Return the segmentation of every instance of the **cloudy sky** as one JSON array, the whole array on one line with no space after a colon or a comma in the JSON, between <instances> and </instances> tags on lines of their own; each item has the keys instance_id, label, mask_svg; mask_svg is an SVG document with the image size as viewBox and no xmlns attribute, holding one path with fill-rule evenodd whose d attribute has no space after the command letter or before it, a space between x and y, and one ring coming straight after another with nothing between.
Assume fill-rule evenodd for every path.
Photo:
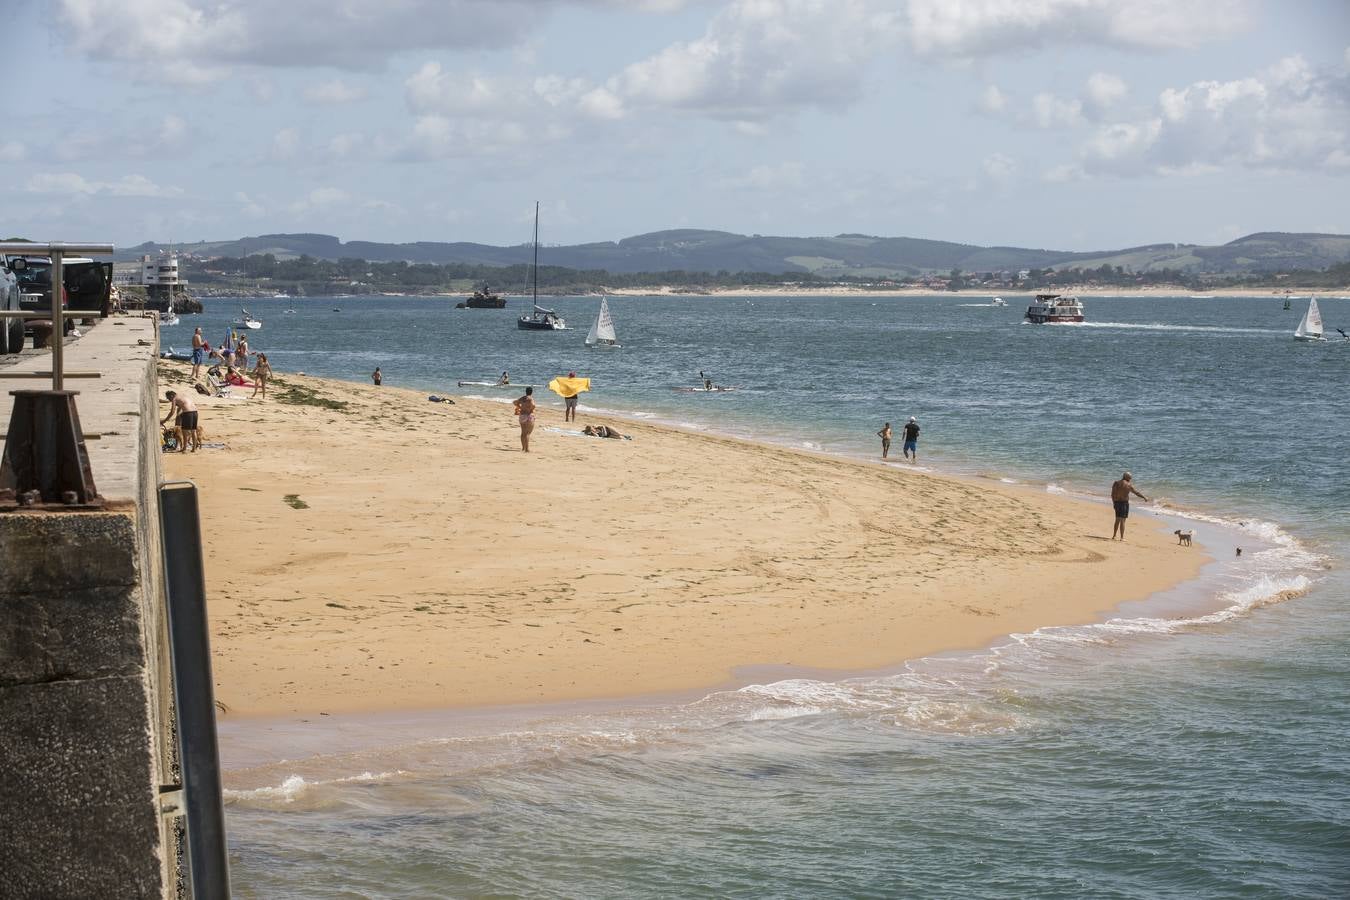
<instances>
[{"instance_id":1,"label":"cloudy sky","mask_svg":"<svg viewBox=\"0 0 1350 900\"><path fill-rule=\"evenodd\" d=\"M1350 1L1325 0L4 0L10 80L40 93L6 95L9 114L0 133L0 168L9 187L0 215L6 233L40 239L186 242L274 232L324 231L347 240L528 241L534 200L543 201L541 239L548 244L606 240L677 226L800 236L850 232L1065 249L1094 249L1167 241L1214 243L1259 230L1350 232Z\"/></svg>"}]
</instances>

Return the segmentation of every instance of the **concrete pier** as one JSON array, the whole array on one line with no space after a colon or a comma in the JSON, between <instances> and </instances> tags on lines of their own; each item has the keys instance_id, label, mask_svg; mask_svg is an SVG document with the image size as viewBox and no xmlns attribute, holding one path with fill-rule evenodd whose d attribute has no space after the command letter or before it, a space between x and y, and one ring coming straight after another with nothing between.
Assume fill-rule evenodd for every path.
<instances>
[{"instance_id":1,"label":"concrete pier","mask_svg":"<svg viewBox=\"0 0 1350 900\"><path fill-rule=\"evenodd\" d=\"M102 511L0 511L0 761L0 870L5 897L167 897L179 893L178 820L162 810L176 801L177 776L157 489L160 480L159 407L156 396L157 322L151 318L127 316L102 320L64 348L66 372L98 371L100 378L68 378L65 387L80 391L77 401L95 483L106 504ZM27 355L0 370L0 437L10 420L11 391L50 388L50 382L12 377L17 373L51 369L51 355Z\"/></svg>"}]
</instances>

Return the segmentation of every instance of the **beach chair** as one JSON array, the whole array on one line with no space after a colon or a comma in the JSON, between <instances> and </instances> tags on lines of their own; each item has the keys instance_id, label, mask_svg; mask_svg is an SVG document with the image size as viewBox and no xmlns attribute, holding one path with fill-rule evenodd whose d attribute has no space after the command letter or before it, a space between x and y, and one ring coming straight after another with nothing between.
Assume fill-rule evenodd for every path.
<instances>
[{"instance_id":1,"label":"beach chair","mask_svg":"<svg viewBox=\"0 0 1350 900\"><path fill-rule=\"evenodd\" d=\"M230 396L231 386L221 378L208 372L207 379L209 385L215 396L222 398Z\"/></svg>"}]
</instances>

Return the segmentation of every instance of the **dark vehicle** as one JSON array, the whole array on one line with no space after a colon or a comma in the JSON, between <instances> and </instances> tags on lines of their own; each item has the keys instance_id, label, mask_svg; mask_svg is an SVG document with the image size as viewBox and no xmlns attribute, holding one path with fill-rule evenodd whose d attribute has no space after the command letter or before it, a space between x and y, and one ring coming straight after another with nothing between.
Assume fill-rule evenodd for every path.
<instances>
[{"instance_id":1,"label":"dark vehicle","mask_svg":"<svg viewBox=\"0 0 1350 900\"><path fill-rule=\"evenodd\" d=\"M63 260L64 307L76 311L94 313L105 317L110 310L113 264L82 257L74 257ZM51 262L48 257L28 256L10 256L7 261L17 278L21 296L20 304L22 309L32 312L47 312L51 310Z\"/></svg>"},{"instance_id":2,"label":"dark vehicle","mask_svg":"<svg viewBox=\"0 0 1350 900\"><path fill-rule=\"evenodd\" d=\"M20 311L21 295L16 277L2 258L0 258L0 311ZM23 320L18 318L0 318L0 355L18 353L22 348L25 334Z\"/></svg>"}]
</instances>

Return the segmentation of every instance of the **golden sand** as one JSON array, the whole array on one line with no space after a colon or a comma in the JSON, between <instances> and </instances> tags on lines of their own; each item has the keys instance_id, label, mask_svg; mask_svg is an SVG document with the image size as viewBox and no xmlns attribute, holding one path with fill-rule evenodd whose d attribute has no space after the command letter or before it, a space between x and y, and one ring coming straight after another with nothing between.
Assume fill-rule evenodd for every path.
<instances>
[{"instance_id":1,"label":"golden sand","mask_svg":"<svg viewBox=\"0 0 1350 900\"><path fill-rule=\"evenodd\" d=\"M483 401L432 404L419 392L283 374L265 402L236 387L234 399L198 398L206 440L225 447L165 456L166 477L191 479L200 487L217 696L232 713L255 714L448 707L613 697L707 688L732 683L738 666L779 665L845 671L879 668L940 651L976 648L1008 633L1097 620L1122 601L1139 598L1193 577L1205 558L1202 551L1178 547L1155 519L1135 517L1126 544L1109 542L1110 507L979 480L941 476L586 414L580 424L605 422L634 437L627 442L563 434L560 410L542 409L529 455L521 452L510 406ZM282 402L281 394L296 391L345 404L340 410ZM164 363L160 387L182 389L188 367Z\"/></svg>"}]
</instances>

